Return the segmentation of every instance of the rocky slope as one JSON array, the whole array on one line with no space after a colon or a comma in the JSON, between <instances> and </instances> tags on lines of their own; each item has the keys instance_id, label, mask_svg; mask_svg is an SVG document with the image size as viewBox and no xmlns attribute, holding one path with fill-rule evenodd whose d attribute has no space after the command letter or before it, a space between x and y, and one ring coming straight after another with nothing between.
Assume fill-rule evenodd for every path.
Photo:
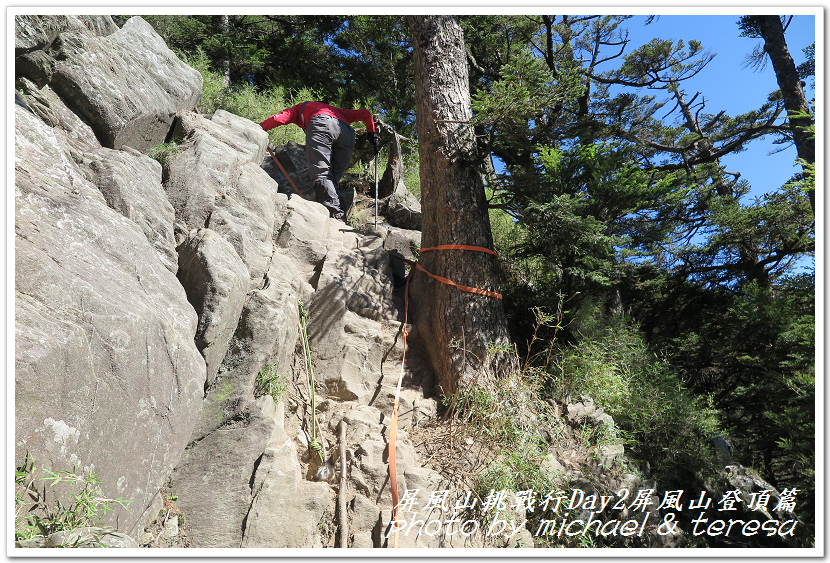
<instances>
[{"instance_id":1,"label":"rocky slope","mask_svg":"<svg viewBox=\"0 0 830 563\"><path fill-rule=\"evenodd\" d=\"M315 477L318 463L309 448L311 398L299 341L300 307L307 309L311 359L315 367L318 439L330 453L336 449L335 431L343 420L347 426L352 545L378 545L381 510L391 508L384 449L402 346L396 337L401 315L386 245L406 251L418 243L419 233L388 227L367 235L329 218L323 206L284 193L271 175L266 133L256 124L223 111L208 116L197 113L201 76L178 60L144 21L135 17L119 29L106 17L24 17L16 18L15 197L15 462L18 467L30 456L36 469L97 474L104 496L129 500L129 508L112 510L103 521L139 541L165 505L182 514L191 547L304 547L333 545L333 535L322 523L334 521L332 485ZM435 413L435 400L423 397L429 374L416 360L408 364L401 402L402 427ZM419 467L403 430L398 452L402 487L439 482L437 474ZM278 375L288 391L279 402L257 390L257 377L264 369ZM173 138L180 148L164 167L144 154L149 147ZM292 159L292 147L279 148L281 158Z\"/></svg>"}]
</instances>

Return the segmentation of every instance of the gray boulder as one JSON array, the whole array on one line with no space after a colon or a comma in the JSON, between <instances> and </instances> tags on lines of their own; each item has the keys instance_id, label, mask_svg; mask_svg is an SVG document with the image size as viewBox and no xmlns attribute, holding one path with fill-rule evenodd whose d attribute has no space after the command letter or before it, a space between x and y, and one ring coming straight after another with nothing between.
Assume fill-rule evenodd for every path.
<instances>
[{"instance_id":1,"label":"gray boulder","mask_svg":"<svg viewBox=\"0 0 830 563\"><path fill-rule=\"evenodd\" d=\"M199 73L179 60L147 22L134 16L121 29L105 36L94 35L84 24L80 29L70 24L50 42L54 30L23 35L20 42L30 49L41 45L45 47L28 52L21 58L19 71L39 85L48 84L69 106L91 126L102 145L113 149L128 145L143 151L164 141L178 112L194 110L201 94L202 79Z\"/></svg>"},{"instance_id":2,"label":"gray boulder","mask_svg":"<svg viewBox=\"0 0 830 563\"><path fill-rule=\"evenodd\" d=\"M22 94L18 93L21 98L20 102L45 122L62 133L71 147L81 153L100 149L101 145L91 128L78 115L71 111L61 99L48 85L40 88L23 76L17 80Z\"/></svg>"},{"instance_id":3,"label":"gray boulder","mask_svg":"<svg viewBox=\"0 0 830 563\"><path fill-rule=\"evenodd\" d=\"M242 547L279 548L324 547L319 524L329 507L330 491L327 483L302 480L300 467L295 444L285 436L282 442L266 449L259 461L252 487L253 499L246 520Z\"/></svg>"},{"instance_id":4,"label":"gray boulder","mask_svg":"<svg viewBox=\"0 0 830 563\"><path fill-rule=\"evenodd\" d=\"M142 520L142 514L177 462L191 434L203 393L205 366L193 341L197 318L176 278L163 264L139 226L108 207L102 195L71 162L67 140L20 105L15 107L15 460L18 466L28 453L37 468L95 473L107 498L123 497L131 501L128 511L118 508L104 516L104 521L130 533Z\"/></svg>"},{"instance_id":5,"label":"gray boulder","mask_svg":"<svg viewBox=\"0 0 830 563\"><path fill-rule=\"evenodd\" d=\"M380 511L379 507L373 503L363 494L356 493L351 503L352 525L351 529L356 535L365 532L371 534L379 523ZM368 546L373 548L373 545Z\"/></svg>"},{"instance_id":6,"label":"gray boulder","mask_svg":"<svg viewBox=\"0 0 830 563\"><path fill-rule=\"evenodd\" d=\"M285 256L274 253L263 287L253 290L250 294L231 346L231 353L222 367L222 373L241 370L250 379L246 384L251 385L256 374L265 367L269 367L278 373L286 376L290 373L292 360L299 337L299 303L309 297L313 289L296 275L293 262Z\"/></svg>"},{"instance_id":7,"label":"gray boulder","mask_svg":"<svg viewBox=\"0 0 830 563\"><path fill-rule=\"evenodd\" d=\"M207 227L213 230L228 241L248 268L251 286L261 284L272 255L274 247L272 240L274 225L274 198L266 197L261 199L263 213L256 213L260 210L255 208L247 201L228 196L219 199L207 223ZM249 174L260 169L253 167L244 167L240 175L240 185L248 189L247 196L269 195L269 185L260 183L264 178L257 174L252 178Z\"/></svg>"},{"instance_id":8,"label":"gray boulder","mask_svg":"<svg viewBox=\"0 0 830 563\"><path fill-rule=\"evenodd\" d=\"M166 190L176 212L176 218L190 229L204 227L219 200L230 195L228 191L232 183L238 179L242 167L256 159L259 152L264 150L267 134L260 129L261 136L257 142L252 142L240 137L238 130L229 128L195 113L183 113L180 117L181 138L178 150L167 166ZM252 128L256 125L247 121Z\"/></svg>"},{"instance_id":9,"label":"gray boulder","mask_svg":"<svg viewBox=\"0 0 830 563\"><path fill-rule=\"evenodd\" d=\"M267 395L258 400L244 403L230 416L223 419L219 429L191 443L170 478L172 489L177 496L176 504L185 516L193 548L240 548L246 518L251 504L251 481L262 453L273 440L273 436L279 429L276 422L273 400Z\"/></svg>"},{"instance_id":10,"label":"gray boulder","mask_svg":"<svg viewBox=\"0 0 830 563\"><path fill-rule=\"evenodd\" d=\"M194 113L181 114L180 121L181 143L177 152L167 166L167 177L165 188L176 213L176 219L187 231L207 226L221 235L232 245L249 270L252 286L261 283L273 250L273 240L279 201L277 186L259 166L267 141L267 135L257 124L220 110L210 119Z\"/></svg>"},{"instance_id":11,"label":"gray boulder","mask_svg":"<svg viewBox=\"0 0 830 563\"><path fill-rule=\"evenodd\" d=\"M118 27L109 15L78 15L77 18L80 19L86 28L95 35L102 36L107 36L117 32L119 29Z\"/></svg>"},{"instance_id":12,"label":"gray boulder","mask_svg":"<svg viewBox=\"0 0 830 563\"><path fill-rule=\"evenodd\" d=\"M379 202L379 209L390 225L404 229L413 230L420 230L422 221L421 206L419 201L413 195L399 190Z\"/></svg>"},{"instance_id":13,"label":"gray boulder","mask_svg":"<svg viewBox=\"0 0 830 563\"><path fill-rule=\"evenodd\" d=\"M410 261L418 261L414 251L421 249L421 232L416 230L410 230L393 227L388 229L388 233L384 240L384 248L389 252L395 253ZM389 262L394 276L400 280L406 277L407 264L403 261L396 258L392 257Z\"/></svg>"},{"instance_id":14,"label":"gray boulder","mask_svg":"<svg viewBox=\"0 0 830 563\"><path fill-rule=\"evenodd\" d=\"M119 29L110 16L106 15L38 15L23 14L15 16L15 46L16 54L47 48L53 43L60 33L66 31L85 32L89 31L95 35L104 36L115 32Z\"/></svg>"},{"instance_id":15,"label":"gray boulder","mask_svg":"<svg viewBox=\"0 0 830 563\"><path fill-rule=\"evenodd\" d=\"M565 416L568 422L574 427L578 427L584 423L588 424L595 428L603 428L610 438L617 438L617 433L615 423L612 417L601 408L597 408L592 398L588 397L581 397L579 401L566 404L565 411Z\"/></svg>"},{"instance_id":16,"label":"gray boulder","mask_svg":"<svg viewBox=\"0 0 830 563\"><path fill-rule=\"evenodd\" d=\"M161 165L156 161L126 146L122 152L104 148L87 154L84 163L89 171L88 177L98 187L110 207L138 224L151 244L156 250L162 262L171 272L176 273L178 268L173 225L174 221L174 211L166 196L161 183L162 177Z\"/></svg>"},{"instance_id":17,"label":"gray boulder","mask_svg":"<svg viewBox=\"0 0 830 563\"><path fill-rule=\"evenodd\" d=\"M179 279L196 311L199 319L195 337L196 344L205 359L207 373L206 386L212 385L220 364L224 358L242 312L248 287L248 271L229 242L210 229L200 229L191 232L187 239L179 248Z\"/></svg>"},{"instance_id":18,"label":"gray boulder","mask_svg":"<svg viewBox=\"0 0 830 563\"><path fill-rule=\"evenodd\" d=\"M316 276L328 252L328 240L331 230L332 221L329 217L327 210L322 205L302 199L297 196L291 196L287 203L287 215L281 228L275 234L275 244L283 252L294 260L303 279L309 282Z\"/></svg>"},{"instance_id":19,"label":"gray boulder","mask_svg":"<svg viewBox=\"0 0 830 563\"><path fill-rule=\"evenodd\" d=\"M384 320L397 317L397 307L392 299L393 284L391 280L388 255L382 247L382 238L373 236L363 236L342 244L347 248L334 246L327 254L318 275L316 289L309 311L309 334L314 360L320 367L315 372L316 379L324 385L329 394L343 400L355 400L368 403L380 393L382 387L393 387L392 376L384 377L381 365L387 352L393 347L393 328L384 324ZM350 233L344 233L343 239L349 238Z\"/></svg>"}]
</instances>

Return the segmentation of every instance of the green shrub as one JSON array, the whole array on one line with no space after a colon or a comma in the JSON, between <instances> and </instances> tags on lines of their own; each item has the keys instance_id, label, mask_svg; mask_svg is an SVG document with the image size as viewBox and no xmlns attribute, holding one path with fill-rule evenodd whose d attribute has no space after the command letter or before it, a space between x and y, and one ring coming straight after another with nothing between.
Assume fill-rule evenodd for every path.
<instances>
[{"instance_id":1,"label":"green shrub","mask_svg":"<svg viewBox=\"0 0 830 563\"><path fill-rule=\"evenodd\" d=\"M625 433L629 447L638 455L653 464L668 469L672 466L706 463L711 456L709 440L719 429L718 413L709 398L697 396L685 388L676 371L649 350L635 326L623 319L601 320L601 315L593 310L593 317L582 321L578 329L583 337L579 343L563 350L558 362L558 376L554 379L556 391L562 398L588 396L613 417L616 423Z\"/></svg>"},{"instance_id":2,"label":"green shrub","mask_svg":"<svg viewBox=\"0 0 830 563\"><path fill-rule=\"evenodd\" d=\"M258 373L255 384L255 388L254 395L257 397L265 395L270 395L273 399L275 403L279 403L282 399L287 389L287 385L283 377L276 373L276 365L269 365Z\"/></svg>"},{"instance_id":3,"label":"green shrub","mask_svg":"<svg viewBox=\"0 0 830 563\"><path fill-rule=\"evenodd\" d=\"M62 488L68 501L62 501L53 492L54 501L48 502L45 487L39 490L34 475L34 462L29 456L15 472L15 540L28 539L38 536L46 536L59 531L69 531L84 527L100 526L100 521L104 514L118 505L126 509L129 502L121 498L111 499L104 497L99 486L99 480L92 471L87 476L75 474L75 467L70 471L60 471L42 470L47 476L38 480L48 482L50 489L55 487Z\"/></svg>"},{"instance_id":4,"label":"green shrub","mask_svg":"<svg viewBox=\"0 0 830 563\"><path fill-rule=\"evenodd\" d=\"M148 156L159 162L162 166L166 166L169 162L171 158L179 152L179 145L174 141L167 143L162 143L150 148L148 152Z\"/></svg>"}]
</instances>

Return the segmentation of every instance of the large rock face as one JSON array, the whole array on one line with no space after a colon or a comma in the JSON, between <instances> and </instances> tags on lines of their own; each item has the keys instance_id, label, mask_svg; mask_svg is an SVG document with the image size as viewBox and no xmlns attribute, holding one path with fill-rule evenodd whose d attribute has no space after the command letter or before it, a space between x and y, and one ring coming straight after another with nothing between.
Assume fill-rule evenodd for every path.
<instances>
[{"instance_id":1,"label":"large rock face","mask_svg":"<svg viewBox=\"0 0 830 563\"><path fill-rule=\"evenodd\" d=\"M138 225L106 205L105 198L67 156L68 142L33 114L16 105L15 120L15 394L15 457L18 465L27 454L41 467L97 473L109 498L123 497L132 500L130 511L117 510L109 520L130 531L175 464L189 438L201 400L206 368L192 338L198 319L183 290Z\"/></svg>"},{"instance_id":2,"label":"large rock face","mask_svg":"<svg viewBox=\"0 0 830 563\"><path fill-rule=\"evenodd\" d=\"M261 283L273 251L272 235L277 217L277 186L259 166L267 143L267 134L256 124L219 109L211 120L194 113L181 114L179 150L168 166L168 179L164 187L175 210L177 222L184 231L208 227L230 242L249 270L252 286Z\"/></svg>"},{"instance_id":3,"label":"large rock face","mask_svg":"<svg viewBox=\"0 0 830 563\"><path fill-rule=\"evenodd\" d=\"M193 340L198 318L175 274L178 260L173 237L173 209L161 186L161 165L137 151L103 149L100 138L113 147L115 138L140 149L167 137L175 110L193 107L201 89L198 74L175 59L156 34L139 18L120 31L109 16L17 16L16 27L15 186L15 461L18 467L28 455L33 461L35 483L45 469L97 475L104 496L129 500L128 510L118 508L105 516L104 521L132 534L141 534L145 514L189 442L204 393L205 363ZM124 84L102 76L133 74ZM49 497L68 493L52 488Z\"/></svg>"},{"instance_id":4,"label":"large rock face","mask_svg":"<svg viewBox=\"0 0 830 563\"><path fill-rule=\"evenodd\" d=\"M194 110L201 94L202 79L200 74L179 60L145 21L138 17L130 19L120 31L108 17L90 18L71 17L17 16L16 21L16 50L24 53L16 59L17 74L25 76L41 87L47 85L92 128L101 144L109 148L120 148L127 145L139 150L145 150L164 141L178 112Z\"/></svg>"},{"instance_id":5,"label":"large rock face","mask_svg":"<svg viewBox=\"0 0 830 563\"><path fill-rule=\"evenodd\" d=\"M171 486L193 547L317 547L334 545L333 486L315 476L322 462L310 446L308 368L313 365L319 409L315 434L324 451L336 451L335 427L343 420L352 425L346 447L353 461L347 499L355 526L349 542L356 546L380 545L381 512L391 508L384 446L402 349L397 334L401 312L393 296L392 270L385 246L389 231L366 236L329 217L322 205L290 195L262 168L268 136L257 124L220 110L208 117L190 111L200 91L196 73L176 60L142 19L133 17L120 31L107 16L27 16L16 19L15 304L15 460L18 466L30 455L37 469L96 474L105 496L129 500L129 511L117 509L104 520L137 539L158 511L162 486ZM420 392L428 372L414 360L407 368L401 404L402 427L435 413L435 403ZM420 474L413 448L402 438L398 448L402 484ZM179 149L164 167L141 152L172 135ZM305 170L303 148L294 145L277 149L292 170ZM277 384L287 388L278 402L268 395L260 374L278 374ZM308 311L309 365L300 345L300 309Z\"/></svg>"},{"instance_id":6,"label":"large rock face","mask_svg":"<svg viewBox=\"0 0 830 563\"><path fill-rule=\"evenodd\" d=\"M162 262L172 273L176 274L178 258L174 234L174 210L167 198L162 186L162 168L158 162L130 148L119 151L103 148L86 154L85 168L89 178L100 190L109 206L140 226L147 239L153 246Z\"/></svg>"}]
</instances>

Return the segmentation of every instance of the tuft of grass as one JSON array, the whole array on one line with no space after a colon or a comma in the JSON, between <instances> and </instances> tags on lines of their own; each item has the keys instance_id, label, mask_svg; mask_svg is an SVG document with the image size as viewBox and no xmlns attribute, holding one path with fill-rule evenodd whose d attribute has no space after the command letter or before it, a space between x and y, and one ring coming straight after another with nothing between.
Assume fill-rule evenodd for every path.
<instances>
[{"instance_id":1,"label":"tuft of grass","mask_svg":"<svg viewBox=\"0 0 830 563\"><path fill-rule=\"evenodd\" d=\"M260 370L256 378L254 395L257 397L265 395L270 395L273 399L275 403L279 403L284 396L287 389L287 385L285 379L276 372L276 365L270 365Z\"/></svg>"},{"instance_id":2,"label":"tuft of grass","mask_svg":"<svg viewBox=\"0 0 830 563\"><path fill-rule=\"evenodd\" d=\"M150 148L148 152L149 157L159 162L163 167L167 165L173 157L179 152L180 148L175 141L173 141L166 143L162 143Z\"/></svg>"}]
</instances>

